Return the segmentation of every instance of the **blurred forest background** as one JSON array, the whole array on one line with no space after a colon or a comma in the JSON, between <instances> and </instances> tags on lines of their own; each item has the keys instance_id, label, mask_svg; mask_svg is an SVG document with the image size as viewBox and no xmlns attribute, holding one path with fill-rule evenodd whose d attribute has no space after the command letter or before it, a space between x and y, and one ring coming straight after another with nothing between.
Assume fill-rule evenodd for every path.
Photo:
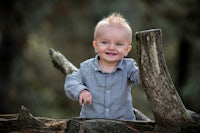
<instances>
[{"instance_id":1,"label":"blurred forest background","mask_svg":"<svg viewBox=\"0 0 200 133\"><path fill-rule=\"evenodd\" d=\"M163 48L168 68L178 92L187 108L200 114L200 61L199 57L200 49L200 0L194 0L113 0L35 0L1 0L0 3L0 114L7 113L17 113L23 104L30 109L33 115L55 118L66 118L74 116L79 116L80 108L78 102L71 101L65 95L63 86L64 86L65 75L64 75L53 67L50 57L48 53L49 48L53 48L64 54L75 66L79 67L80 62L95 56L93 49L91 44L93 40L93 30L95 25L102 17L114 12L122 13L130 23L135 32L155 28L161 28L163 35ZM147 99L142 88L133 86L132 92L134 107L140 110L153 119ZM133 35L133 50L128 56L137 59L135 37Z\"/></svg>"}]
</instances>

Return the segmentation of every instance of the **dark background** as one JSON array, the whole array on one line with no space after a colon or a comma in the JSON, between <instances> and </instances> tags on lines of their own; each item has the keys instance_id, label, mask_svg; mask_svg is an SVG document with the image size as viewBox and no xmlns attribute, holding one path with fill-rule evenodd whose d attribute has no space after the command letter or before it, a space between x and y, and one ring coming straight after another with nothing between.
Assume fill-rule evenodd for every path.
<instances>
[{"instance_id":1,"label":"dark background","mask_svg":"<svg viewBox=\"0 0 200 133\"><path fill-rule=\"evenodd\" d=\"M164 0L114 0L56 0L0 0L0 114L9 113L18 113L22 104L30 109L33 115L55 118L65 118L79 115L80 107L78 103L70 100L66 97L63 88L65 76L53 67L50 57L48 53L49 48L53 48L63 53L75 66L79 67L79 63L87 59L95 56L93 49L91 44L93 40L93 30L95 25L102 17L114 12L120 12L129 21L131 26L134 30L134 32L144 30L156 28L161 28L163 35L163 48L168 68L178 92L187 108L200 114L200 62L199 58L200 48L200 37L199 33L200 29L200 0L178 0L174 1ZM142 88L133 86L132 90L134 107L140 110L153 119L146 97ZM137 60L135 36L133 36L133 49L129 56Z\"/></svg>"}]
</instances>

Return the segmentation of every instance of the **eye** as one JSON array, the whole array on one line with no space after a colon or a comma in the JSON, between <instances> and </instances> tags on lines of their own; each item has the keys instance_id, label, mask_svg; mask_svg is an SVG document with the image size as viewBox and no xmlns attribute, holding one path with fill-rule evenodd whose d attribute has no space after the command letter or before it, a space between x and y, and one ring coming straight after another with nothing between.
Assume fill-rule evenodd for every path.
<instances>
[{"instance_id":1,"label":"eye","mask_svg":"<svg viewBox=\"0 0 200 133\"><path fill-rule=\"evenodd\" d=\"M109 42L105 41L102 41L102 44L107 44Z\"/></svg>"},{"instance_id":2,"label":"eye","mask_svg":"<svg viewBox=\"0 0 200 133\"><path fill-rule=\"evenodd\" d=\"M123 44L121 43L117 43L114 45L119 46L123 46Z\"/></svg>"}]
</instances>

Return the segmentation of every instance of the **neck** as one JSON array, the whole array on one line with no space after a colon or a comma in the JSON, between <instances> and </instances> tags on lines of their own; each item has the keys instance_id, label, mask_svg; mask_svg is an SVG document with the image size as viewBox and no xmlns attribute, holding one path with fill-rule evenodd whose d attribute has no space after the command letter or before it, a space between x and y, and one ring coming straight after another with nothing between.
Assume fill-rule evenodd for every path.
<instances>
[{"instance_id":1,"label":"neck","mask_svg":"<svg viewBox=\"0 0 200 133\"><path fill-rule=\"evenodd\" d=\"M109 73L113 72L117 65L116 63L110 63L102 62L99 58L99 64L101 68L104 72Z\"/></svg>"}]
</instances>

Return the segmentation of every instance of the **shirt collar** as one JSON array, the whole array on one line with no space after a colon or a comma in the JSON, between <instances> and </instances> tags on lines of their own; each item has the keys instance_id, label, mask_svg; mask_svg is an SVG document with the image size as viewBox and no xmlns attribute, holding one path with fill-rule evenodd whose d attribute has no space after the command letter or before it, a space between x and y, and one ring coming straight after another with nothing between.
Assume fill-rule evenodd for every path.
<instances>
[{"instance_id":1,"label":"shirt collar","mask_svg":"<svg viewBox=\"0 0 200 133\"><path fill-rule=\"evenodd\" d=\"M95 63L94 61L95 65L95 70L97 71L101 71L101 69L99 65L99 60L98 62L99 58L99 55L96 55L95 58ZM118 69L123 69L123 60L125 59L122 59L118 64L114 71L114 72Z\"/></svg>"}]
</instances>

